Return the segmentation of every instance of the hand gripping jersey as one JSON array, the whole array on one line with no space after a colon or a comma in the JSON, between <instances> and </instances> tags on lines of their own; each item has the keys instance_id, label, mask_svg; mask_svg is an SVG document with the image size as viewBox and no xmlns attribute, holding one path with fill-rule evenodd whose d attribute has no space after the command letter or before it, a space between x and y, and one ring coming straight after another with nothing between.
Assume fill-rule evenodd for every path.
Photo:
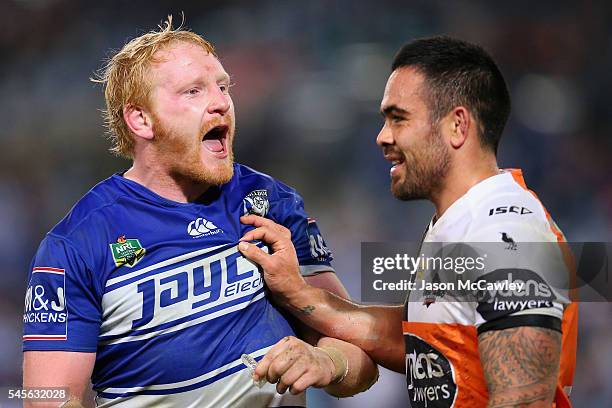
<instances>
[{"instance_id":1,"label":"hand gripping jersey","mask_svg":"<svg viewBox=\"0 0 612 408\"><path fill-rule=\"evenodd\" d=\"M467 243L475 258L470 278L463 276L460 280L464 283L469 281L494 285L465 289L459 297L457 287L445 288L427 268L416 272L413 277L415 290L410 292L406 301L403 328L406 346L406 373L410 401L413 408L486 407L488 395L478 349L478 335L489 330L499 330L522 326L544 327L562 332L562 348L561 365L554 407L571 407L568 396L574 374L577 330L577 305L569 302L567 293L557 288L568 287L556 283L560 279L566 282L572 263L564 249L564 238L536 196L526 188L520 169L502 172L477 184L458 200L426 231L422 247L424 258L428 248L444 248L445 243ZM524 282L522 289L510 289L497 285L511 283ZM486 251L493 244L499 251L490 250L488 259ZM546 256L535 256L538 251L546 250ZM541 274L544 269L553 274ZM483 263L480 271L478 261Z\"/></svg>"},{"instance_id":2,"label":"hand gripping jersey","mask_svg":"<svg viewBox=\"0 0 612 408\"><path fill-rule=\"evenodd\" d=\"M261 389L254 387L249 372L239 359L244 352L260 359L280 338L295 334L287 321L265 296L263 277L256 265L242 257L237 248L238 240L251 226L240 224L239 217L247 213L265 216L290 229L303 275L331 270L331 255L313 219L307 218L301 197L292 189L265 175L236 163L232 180L223 186L209 189L196 203L179 203L166 200L140 185L117 174L95 186L43 240L33 261L26 295L24 319L24 350L54 350L97 353L92 381L99 406L154 407L260 407L305 406L305 395L276 395L274 385L268 384Z\"/></svg>"}]
</instances>

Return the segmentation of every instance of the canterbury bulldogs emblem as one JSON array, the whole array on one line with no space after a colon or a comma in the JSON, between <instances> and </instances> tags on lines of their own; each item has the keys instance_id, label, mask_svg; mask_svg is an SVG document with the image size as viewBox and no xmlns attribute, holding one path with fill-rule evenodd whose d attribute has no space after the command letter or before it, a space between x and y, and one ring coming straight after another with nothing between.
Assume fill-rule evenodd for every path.
<instances>
[{"instance_id":1,"label":"canterbury bulldogs emblem","mask_svg":"<svg viewBox=\"0 0 612 408\"><path fill-rule=\"evenodd\" d=\"M267 190L254 190L247 195L243 200L243 214L245 215L252 214L264 217L266 216L269 210L270 206L268 199L268 194Z\"/></svg>"},{"instance_id":2,"label":"canterbury bulldogs emblem","mask_svg":"<svg viewBox=\"0 0 612 408\"><path fill-rule=\"evenodd\" d=\"M220 229L210 221L203 218L197 218L196 220L192 221L188 224L187 231L190 236L195 237L213 235L223 231Z\"/></svg>"}]
</instances>

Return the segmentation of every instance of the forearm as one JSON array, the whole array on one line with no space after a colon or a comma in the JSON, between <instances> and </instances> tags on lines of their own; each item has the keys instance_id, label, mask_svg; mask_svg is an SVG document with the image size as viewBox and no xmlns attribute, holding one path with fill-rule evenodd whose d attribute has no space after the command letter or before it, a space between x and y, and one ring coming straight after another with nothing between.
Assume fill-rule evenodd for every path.
<instances>
[{"instance_id":1,"label":"forearm","mask_svg":"<svg viewBox=\"0 0 612 408\"><path fill-rule=\"evenodd\" d=\"M300 320L317 331L327 336L343 340L353 344L365 351L378 363L393 370L400 372L404 371L404 343L402 329L403 306L366 306L357 304L334 295L327 291L308 285L299 272L299 266L289 230L264 218L251 215L240 218L241 222L258 227L246 233L242 238L238 248L244 256L262 267L266 284L278 302ZM271 245L272 254L267 254L249 241L261 240Z\"/></svg>"},{"instance_id":2,"label":"forearm","mask_svg":"<svg viewBox=\"0 0 612 408\"><path fill-rule=\"evenodd\" d=\"M293 292L289 297L283 298L280 303L295 316L307 325L326 336L346 341L365 351L376 362L390 369L400 372L404 372L404 343L402 331L402 324L403 306L373 306L361 305L339 297L324 290L305 285L301 290Z\"/></svg>"},{"instance_id":3,"label":"forearm","mask_svg":"<svg viewBox=\"0 0 612 408\"><path fill-rule=\"evenodd\" d=\"M378 379L378 367L366 353L358 347L349 343L340 340L327 337L323 337L318 342L317 347L330 347L339 351L346 360L347 364L346 374L340 382L328 385L324 390L329 394L339 398L351 396L369 389Z\"/></svg>"}]
</instances>

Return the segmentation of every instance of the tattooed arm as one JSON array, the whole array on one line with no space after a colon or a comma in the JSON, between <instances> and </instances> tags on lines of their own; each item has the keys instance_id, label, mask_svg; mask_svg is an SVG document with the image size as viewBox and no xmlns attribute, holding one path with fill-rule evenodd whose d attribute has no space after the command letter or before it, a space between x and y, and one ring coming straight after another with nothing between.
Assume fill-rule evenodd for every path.
<instances>
[{"instance_id":1,"label":"tattooed arm","mask_svg":"<svg viewBox=\"0 0 612 408\"><path fill-rule=\"evenodd\" d=\"M491 330L479 335L479 349L481 361L489 393L488 408L519 408L536 408L543 407L550 408L554 397L558 374L561 348L561 333L553 330L537 327L516 327L500 330Z\"/></svg>"},{"instance_id":2,"label":"tattooed arm","mask_svg":"<svg viewBox=\"0 0 612 408\"><path fill-rule=\"evenodd\" d=\"M248 232L244 235L238 248L245 257L263 267L265 283L277 302L301 321L327 337L338 339L351 343L364 351L377 363L398 372L405 372L405 349L402 329L403 305L363 305L346 300L327 291L307 284L299 272L299 267L289 230L265 218L250 215L241 218L241 222L253 225L257 228ZM268 255L256 246L247 242L261 239L270 245L273 253Z\"/></svg>"}]
</instances>

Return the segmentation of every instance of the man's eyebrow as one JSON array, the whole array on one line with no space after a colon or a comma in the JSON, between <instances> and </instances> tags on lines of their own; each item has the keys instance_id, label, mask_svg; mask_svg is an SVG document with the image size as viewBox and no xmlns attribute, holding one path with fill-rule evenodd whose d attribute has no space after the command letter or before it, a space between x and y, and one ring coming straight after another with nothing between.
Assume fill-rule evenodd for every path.
<instances>
[{"instance_id":1,"label":"man's eyebrow","mask_svg":"<svg viewBox=\"0 0 612 408\"><path fill-rule=\"evenodd\" d=\"M395 105L390 105L381 109L380 113L384 116L394 115L398 115L409 116L410 112Z\"/></svg>"}]
</instances>

